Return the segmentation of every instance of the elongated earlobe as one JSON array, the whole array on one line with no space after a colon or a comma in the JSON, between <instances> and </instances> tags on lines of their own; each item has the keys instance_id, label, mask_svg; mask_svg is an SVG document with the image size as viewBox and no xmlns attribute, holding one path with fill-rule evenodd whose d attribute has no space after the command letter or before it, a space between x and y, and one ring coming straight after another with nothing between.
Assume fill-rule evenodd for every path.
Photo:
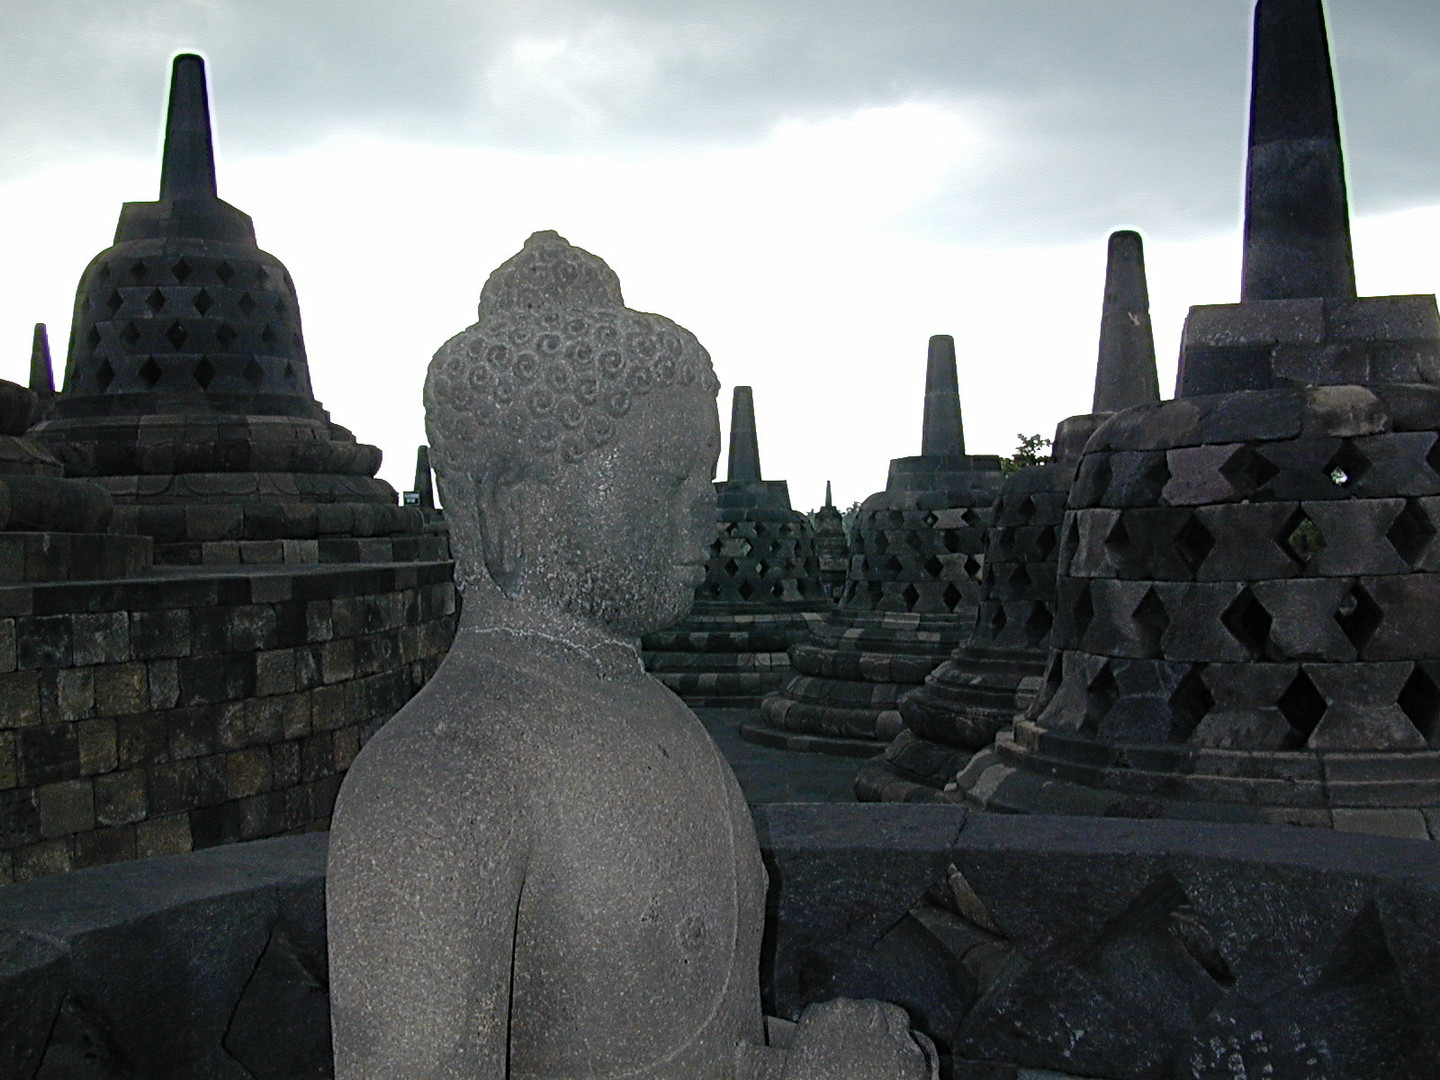
<instances>
[{"instance_id":1,"label":"elongated earlobe","mask_svg":"<svg viewBox=\"0 0 1440 1080\"><path fill-rule=\"evenodd\" d=\"M500 468L489 468L476 482L476 500L484 565L491 579L504 595L511 599L519 598L523 579L524 557L520 541L517 494L514 480L504 476Z\"/></svg>"}]
</instances>

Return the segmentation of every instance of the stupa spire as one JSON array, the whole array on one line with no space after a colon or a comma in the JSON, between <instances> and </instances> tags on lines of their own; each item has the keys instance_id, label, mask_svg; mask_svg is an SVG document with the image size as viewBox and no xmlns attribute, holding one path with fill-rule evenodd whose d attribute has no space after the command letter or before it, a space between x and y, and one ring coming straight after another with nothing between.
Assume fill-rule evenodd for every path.
<instances>
[{"instance_id":1,"label":"stupa spire","mask_svg":"<svg viewBox=\"0 0 1440 1080\"><path fill-rule=\"evenodd\" d=\"M1097 367L1092 412L1098 414L1117 411L1133 406L1159 402L1159 390L1141 236L1133 231L1118 231L1110 235Z\"/></svg>"},{"instance_id":2,"label":"stupa spire","mask_svg":"<svg viewBox=\"0 0 1440 1080\"><path fill-rule=\"evenodd\" d=\"M1333 74L1321 0L1259 0L1255 8L1249 147L1247 166L1242 301L1324 297L1353 298L1356 294L1345 179Z\"/></svg>"},{"instance_id":3,"label":"stupa spire","mask_svg":"<svg viewBox=\"0 0 1440 1080\"><path fill-rule=\"evenodd\" d=\"M761 477L757 432L755 422L752 387L748 386L736 386L733 391L727 478L728 482L745 481L759 481Z\"/></svg>"},{"instance_id":4,"label":"stupa spire","mask_svg":"<svg viewBox=\"0 0 1440 1080\"><path fill-rule=\"evenodd\" d=\"M831 486L831 482L827 479L826 486L825 502L824 505L827 508L833 508L833 503Z\"/></svg>"},{"instance_id":5,"label":"stupa spire","mask_svg":"<svg viewBox=\"0 0 1440 1080\"><path fill-rule=\"evenodd\" d=\"M159 196L160 200L217 198L217 189L204 61L199 55L181 54L174 58L166 126Z\"/></svg>"},{"instance_id":6,"label":"stupa spire","mask_svg":"<svg viewBox=\"0 0 1440 1080\"><path fill-rule=\"evenodd\" d=\"M420 445L417 449L414 488L416 499L415 505L423 509L431 510L435 509L434 491L428 445Z\"/></svg>"},{"instance_id":7,"label":"stupa spire","mask_svg":"<svg viewBox=\"0 0 1440 1080\"><path fill-rule=\"evenodd\" d=\"M35 323L32 344L32 350L30 368L29 387L37 396L42 407L54 396L54 386L52 360L49 345L47 328L45 322Z\"/></svg>"},{"instance_id":8,"label":"stupa spire","mask_svg":"<svg viewBox=\"0 0 1440 1080\"><path fill-rule=\"evenodd\" d=\"M951 335L933 335L929 341L925 396L924 422L922 438L922 456L960 456L965 454L962 417L958 389L954 340Z\"/></svg>"}]
</instances>

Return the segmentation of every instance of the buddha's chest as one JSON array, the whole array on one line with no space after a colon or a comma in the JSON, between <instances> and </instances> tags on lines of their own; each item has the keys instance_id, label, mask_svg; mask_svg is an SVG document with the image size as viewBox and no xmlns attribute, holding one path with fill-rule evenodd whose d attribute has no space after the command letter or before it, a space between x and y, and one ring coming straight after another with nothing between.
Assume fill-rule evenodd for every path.
<instances>
[{"instance_id":1,"label":"buddha's chest","mask_svg":"<svg viewBox=\"0 0 1440 1080\"><path fill-rule=\"evenodd\" d=\"M538 1074L562 1075L581 1058L598 1073L623 1074L707 1037L707 1029L733 1027L724 1017L754 1005L766 883L747 808L722 760L694 718L659 714L628 722L586 748L588 760L575 760L573 781L560 786L566 798L547 808L550 825L540 835L521 898L512 1015L525 1018L517 1041ZM734 1030L710 1033L733 1044Z\"/></svg>"}]
</instances>

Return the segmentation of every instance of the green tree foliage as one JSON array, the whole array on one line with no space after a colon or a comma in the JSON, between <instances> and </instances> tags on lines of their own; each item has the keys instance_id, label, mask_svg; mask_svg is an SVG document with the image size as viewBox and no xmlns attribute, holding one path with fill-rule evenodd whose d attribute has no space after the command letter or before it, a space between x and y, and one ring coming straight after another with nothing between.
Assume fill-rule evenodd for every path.
<instances>
[{"instance_id":1,"label":"green tree foliage","mask_svg":"<svg viewBox=\"0 0 1440 1080\"><path fill-rule=\"evenodd\" d=\"M1037 434L1028 436L1017 432L1019 444L1012 458L1001 458L1001 469L1007 476L1027 467L1046 463L1051 459L1044 451L1051 447L1053 441Z\"/></svg>"}]
</instances>

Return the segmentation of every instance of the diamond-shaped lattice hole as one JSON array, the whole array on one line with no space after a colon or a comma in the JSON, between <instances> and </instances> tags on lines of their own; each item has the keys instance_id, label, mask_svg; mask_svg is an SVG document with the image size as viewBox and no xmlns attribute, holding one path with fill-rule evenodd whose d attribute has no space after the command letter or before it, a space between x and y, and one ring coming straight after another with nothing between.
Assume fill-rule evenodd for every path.
<instances>
[{"instance_id":1,"label":"diamond-shaped lattice hole","mask_svg":"<svg viewBox=\"0 0 1440 1080\"><path fill-rule=\"evenodd\" d=\"M1365 589L1357 584L1352 589L1334 616L1342 631L1358 651L1363 651L1383 621L1383 611Z\"/></svg>"},{"instance_id":2,"label":"diamond-shaped lattice hole","mask_svg":"<svg viewBox=\"0 0 1440 1080\"><path fill-rule=\"evenodd\" d=\"M1171 710L1171 737L1177 741L1186 741L1215 704L1215 699L1201 677L1206 665L1198 663L1190 669L1171 694L1168 702Z\"/></svg>"},{"instance_id":3,"label":"diamond-shaped lattice hole","mask_svg":"<svg viewBox=\"0 0 1440 1080\"><path fill-rule=\"evenodd\" d=\"M1034 542L1035 560L1041 562L1048 561L1054 552L1057 543L1056 530L1052 528L1045 528L1036 535Z\"/></svg>"},{"instance_id":4,"label":"diamond-shaped lattice hole","mask_svg":"<svg viewBox=\"0 0 1440 1080\"><path fill-rule=\"evenodd\" d=\"M166 299L164 295L158 288L154 288L147 296L145 301L148 308L153 312L158 312L166 305Z\"/></svg>"},{"instance_id":5,"label":"diamond-shaped lattice hole","mask_svg":"<svg viewBox=\"0 0 1440 1080\"><path fill-rule=\"evenodd\" d=\"M1003 604L993 604L989 617L988 622L992 632L997 635L1002 631L1008 620Z\"/></svg>"},{"instance_id":6,"label":"diamond-shaped lattice hole","mask_svg":"<svg viewBox=\"0 0 1440 1080\"><path fill-rule=\"evenodd\" d=\"M202 389L208 388L215 376L216 370L208 358L202 358L194 369L193 376Z\"/></svg>"},{"instance_id":7,"label":"diamond-shaped lattice hole","mask_svg":"<svg viewBox=\"0 0 1440 1080\"><path fill-rule=\"evenodd\" d=\"M163 370L153 356L147 358L145 362L139 369L139 375L145 381L147 385L153 388L163 376Z\"/></svg>"},{"instance_id":8,"label":"diamond-shaped lattice hole","mask_svg":"<svg viewBox=\"0 0 1440 1080\"><path fill-rule=\"evenodd\" d=\"M195 309L202 316L213 306L214 302L208 291L202 288L196 295L192 302Z\"/></svg>"},{"instance_id":9,"label":"diamond-shaped lattice hole","mask_svg":"<svg viewBox=\"0 0 1440 1080\"><path fill-rule=\"evenodd\" d=\"M266 323L260 335L261 341L266 345L273 345L276 339L276 335L271 325Z\"/></svg>"},{"instance_id":10,"label":"diamond-shaped lattice hole","mask_svg":"<svg viewBox=\"0 0 1440 1080\"><path fill-rule=\"evenodd\" d=\"M1085 584L1073 609L1073 620L1075 635L1075 644L1080 645L1094 618L1094 608L1089 585Z\"/></svg>"},{"instance_id":11,"label":"diamond-shaped lattice hole","mask_svg":"<svg viewBox=\"0 0 1440 1080\"><path fill-rule=\"evenodd\" d=\"M748 581L742 581L737 588L737 593L745 600L749 600L755 591L754 585Z\"/></svg>"},{"instance_id":12,"label":"diamond-shaped lattice hole","mask_svg":"<svg viewBox=\"0 0 1440 1080\"><path fill-rule=\"evenodd\" d=\"M981 579L983 572L984 565L982 560L973 555L967 555L963 564L964 574L970 579L978 583Z\"/></svg>"},{"instance_id":13,"label":"diamond-shaped lattice hole","mask_svg":"<svg viewBox=\"0 0 1440 1080\"><path fill-rule=\"evenodd\" d=\"M166 332L166 338L178 352L189 338L189 334L177 319L169 328Z\"/></svg>"},{"instance_id":14,"label":"diamond-shaped lattice hole","mask_svg":"<svg viewBox=\"0 0 1440 1080\"><path fill-rule=\"evenodd\" d=\"M737 561L733 559L728 559L723 563L721 568L726 575L730 577L735 577L739 572L739 565Z\"/></svg>"},{"instance_id":15,"label":"diamond-shaped lattice hole","mask_svg":"<svg viewBox=\"0 0 1440 1080\"><path fill-rule=\"evenodd\" d=\"M1147 655L1159 656L1162 637L1168 627L1170 620L1163 603L1153 588L1147 591L1142 599L1132 612L1132 619L1136 627L1143 647Z\"/></svg>"},{"instance_id":16,"label":"diamond-shaped lattice hole","mask_svg":"<svg viewBox=\"0 0 1440 1080\"><path fill-rule=\"evenodd\" d=\"M1117 557L1123 557L1130 550L1131 538L1125 524L1123 515L1117 515L1116 519L1106 534L1104 541L1105 547Z\"/></svg>"},{"instance_id":17,"label":"diamond-shaped lattice hole","mask_svg":"<svg viewBox=\"0 0 1440 1080\"><path fill-rule=\"evenodd\" d=\"M924 527L929 528L934 528L939 520L938 515L932 511L925 513L923 520Z\"/></svg>"},{"instance_id":18,"label":"diamond-shaped lattice hole","mask_svg":"<svg viewBox=\"0 0 1440 1080\"><path fill-rule=\"evenodd\" d=\"M216 338L222 348L228 350L238 336L237 332L227 323L222 323L215 331Z\"/></svg>"},{"instance_id":19,"label":"diamond-shaped lattice hole","mask_svg":"<svg viewBox=\"0 0 1440 1080\"><path fill-rule=\"evenodd\" d=\"M1408 500L1385 536L1401 557L1413 566L1421 562L1436 534L1436 529L1416 500Z\"/></svg>"},{"instance_id":20,"label":"diamond-shaped lattice hole","mask_svg":"<svg viewBox=\"0 0 1440 1080\"><path fill-rule=\"evenodd\" d=\"M1397 697L1397 704L1411 722L1432 746L1440 720L1440 689L1424 669L1418 663Z\"/></svg>"},{"instance_id":21,"label":"diamond-shaped lattice hole","mask_svg":"<svg viewBox=\"0 0 1440 1080\"><path fill-rule=\"evenodd\" d=\"M764 578L771 568L771 564L763 559L756 562L756 568L757 576Z\"/></svg>"},{"instance_id":22,"label":"diamond-shaped lattice hole","mask_svg":"<svg viewBox=\"0 0 1440 1080\"><path fill-rule=\"evenodd\" d=\"M137 260L130 268L130 273L133 278L138 281L142 280L148 273L148 268L143 260Z\"/></svg>"},{"instance_id":23,"label":"diamond-shaped lattice hole","mask_svg":"<svg viewBox=\"0 0 1440 1080\"><path fill-rule=\"evenodd\" d=\"M879 568L881 572L892 578L899 574L903 568L903 563L895 555L889 555L880 563Z\"/></svg>"},{"instance_id":24,"label":"diamond-shaped lattice hole","mask_svg":"<svg viewBox=\"0 0 1440 1080\"><path fill-rule=\"evenodd\" d=\"M959 530L953 529L939 530L943 545L947 552L954 554L960 552L962 545L961 534Z\"/></svg>"},{"instance_id":25,"label":"diamond-shaped lattice hole","mask_svg":"<svg viewBox=\"0 0 1440 1080\"><path fill-rule=\"evenodd\" d=\"M962 601L962 594L958 588L953 584L947 584L942 593L942 602L946 610L953 612Z\"/></svg>"},{"instance_id":26,"label":"diamond-shaped lattice hole","mask_svg":"<svg viewBox=\"0 0 1440 1080\"><path fill-rule=\"evenodd\" d=\"M257 267L253 280L254 284L258 286L263 286L269 281L269 275L266 269L262 266Z\"/></svg>"},{"instance_id":27,"label":"diamond-shaped lattice hole","mask_svg":"<svg viewBox=\"0 0 1440 1080\"><path fill-rule=\"evenodd\" d=\"M1167 455L1161 454L1142 472L1142 478L1148 489L1152 498L1157 498L1171 478L1171 472L1168 467L1168 460Z\"/></svg>"},{"instance_id":28,"label":"diamond-shaped lattice hole","mask_svg":"<svg viewBox=\"0 0 1440 1080\"><path fill-rule=\"evenodd\" d=\"M248 361L243 370L244 377L254 386L258 388L264 379L264 369L256 359L252 357Z\"/></svg>"},{"instance_id":29,"label":"diamond-shaped lattice hole","mask_svg":"<svg viewBox=\"0 0 1440 1080\"><path fill-rule=\"evenodd\" d=\"M106 306L112 315L123 305L123 298L117 289L112 291L106 301Z\"/></svg>"},{"instance_id":30,"label":"diamond-shaped lattice hole","mask_svg":"<svg viewBox=\"0 0 1440 1080\"><path fill-rule=\"evenodd\" d=\"M98 329L95 325L91 324L87 338L88 343L92 348L99 345L101 339L101 335Z\"/></svg>"},{"instance_id":31,"label":"diamond-shaped lattice hole","mask_svg":"<svg viewBox=\"0 0 1440 1080\"><path fill-rule=\"evenodd\" d=\"M113 368L108 360L104 360L98 365L95 376L96 382L101 392L106 391L114 379L115 375Z\"/></svg>"},{"instance_id":32,"label":"diamond-shaped lattice hole","mask_svg":"<svg viewBox=\"0 0 1440 1080\"><path fill-rule=\"evenodd\" d=\"M1222 623L1232 635L1249 653L1252 659L1259 659L1266 654L1273 617L1254 596L1249 588L1244 588L1221 616Z\"/></svg>"},{"instance_id":33,"label":"diamond-shaped lattice hole","mask_svg":"<svg viewBox=\"0 0 1440 1080\"><path fill-rule=\"evenodd\" d=\"M242 294L237 303L237 307L247 316L253 313L257 306L256 302L248 292Z\"/></svg>"},{"instance_id":34,"label":"diamond-shaped lattice hole","mask_svg":"<svg viewBox=\"0 0 1440 1080\"><path fill-rule=\"evenodd\" d=\"M119 336L127 345L132 346L137 342L140 336L140 331L134 322L127 322L120 332Z\"/></svg>"},{"instance_id":35,"label":"diamond-shaped lattice hole","mask_svg":"<svg viewBox=\"0 0 1440 1080\"><path fill-rule=\"evenodd\" d=\"M944 570L944 566L940 559L933 555L926 559L923 565L924 572L931 578L937 578L941 576Z\"/></svg>"},{"instance_id":36,"label":"diamond-shaped lattice hole","mask_svg":"<svg viewBox=\"0 0 1440 1080\"><path fill-rule=\"evenodd\" d=\"M1175 538L1176 550L1182 560L1193 573L1199 569L1215 545L1215 538L1195 514L1191 514L1184 525L1177 533Z\"/></svg>"},{"instance_id":37,"label":"diamond-shaped lattice hole","mask_svg":"<svg viewBox=\"0 0 1440 1080\"><path fill-rule=\"evenodd\" d=\"M1118 699L1119 689L1110 665L1107 661L1091 680L1086 689L1085 717L1080 730L1090 734L1097 733L1099 724L1110 711Z\"/></svg>"},{"instance_id":38,"label":"diamond-shaped lattice hole","mask_svg":"<svg viewBox=\"0 0 1440 1080\"><path fill-rule=\"evenodd\" d=\"M1304 565L1326 546L1325 539L1318 526L1303 510L1299 510L1287 520L1283 528L1280 542L1283 549L1298 562Z\"/></svg>"},{"instance_id":39,"label":"diamond-shaped lattice hole","mask_svg":"<svg viewBox=\"0 0 1440 1080\"><path fill-rule=\"evenodd\" d=\"M1279 473L1278 467L1249 445L1241 445L1220 468L1221 473L1239 495L1248 497L1261 489Z\"/></svg>"},{"instance_id":40,"label":"diamond-shaped lattice hole","mask_svg":"<svg viewBox=\"0 0 1440 1080\"><path fill-rule=\"evenodd\" d=\"M1033 647L1042 645L1050 634L1053 624L1053 615L1048 606L1042 603L1038 603L1033 606L1025 624L1027 644Z\"/></svg>"},{"instance_id":41,"label":"diamond-shaped lattice hole","mask_svg":"<svg viewBox=\"0 0 1440 1080\"><path fill-rule=\"evenodd\" d=\"M177 282L182 283L191 275L193 268L183 256L171 266L171 272Z\"/></svg>"},{"instance_id":42,"label":"diamond-shaped lattice hole","mask_svg":"<svg viewBox=\"0 0 1440 1080\"><path fill-rule=\"evenodd\" d=\"M979 510L972 508L967 508L962 515L962 519L965 524L971 527L982 527L986 525L984 516Z\"/></svg>"},{"instance_id":43,"label":"diamond-shaped lattice hole","mask_svg":"<svg viewBox=\"0 0 1440 1080\"><path fill-rule=\"evenodd\" d=\"M1371 463L1352 441L1346 439L1324 468L1335 486L1348 487L1358 482L1371 469Z\"/></svg>"},{"instance_id":44,"label":"diamond-shaped lattice hole","mask_svg":"<svg viewBox=\"0 0 1440 1080\"><path fill-rule=\"evenodd\" d=\"M1277 701L1277 706L1292 730L1289 736L1282 744L1282 749L1297 749L1303 746L1320 722L1328 707L1328 703L1302 668L1290 685Z\"/></svg>"},{"instance_id":45,"label":"diamond-shaped lattice hole","mask_svg":"<svg viewBox=\"0 0 1440 1080\"><path fill-rule=\"evenodd\" d=\"M297 375L296 370L292 362L287 361L284 370L284 379L292 384L297 381Z\"/></svg>"},{"instance_id":46,"label":"diamond-shaped lattice hole","mask_svg":"<svg viewBox=\"0 0 1440 1080\"><path fill-rule=\"evenodd\" d=\"M275 305L275 311L283 316L288 313L288 306L283 298L277 298Z\"/></svg>"},{"instance_id":47,"label":"diamond-shaped lattice hole","mask_svg":"<svg viewBox=\"0 0 1440 1080\"><path fill-rule=\"evenodd\" d=\"M1026 495L1014 506L1014 521L1019 525L1026 525L1033 519L1035 512L1035 505L1032 496Z\"/></svg>"},{"instance_id":48,"label":"diamond-shaped lattice hole","mask_svg":"<svg viewBox=\"0 0 1440 1080\"><path fill-rule=\"evenodd\" d=\"M216 270L217 277L222 284L227 283L234 275L235 271L227 261L222 261L218 266Z\"/></svg>"},{"instance_id":49,"label":"diamond-shaped lattice hole","mask_svg":"<svg viewBox=\"0 0 1440 1080\"><path fill-rule=\"evenodd\" d=\"M901 596L905 604L907 610L913 610L920 597L920 593L914 584L908 584L901 592Z\"/></svg>"}]
</instances>

